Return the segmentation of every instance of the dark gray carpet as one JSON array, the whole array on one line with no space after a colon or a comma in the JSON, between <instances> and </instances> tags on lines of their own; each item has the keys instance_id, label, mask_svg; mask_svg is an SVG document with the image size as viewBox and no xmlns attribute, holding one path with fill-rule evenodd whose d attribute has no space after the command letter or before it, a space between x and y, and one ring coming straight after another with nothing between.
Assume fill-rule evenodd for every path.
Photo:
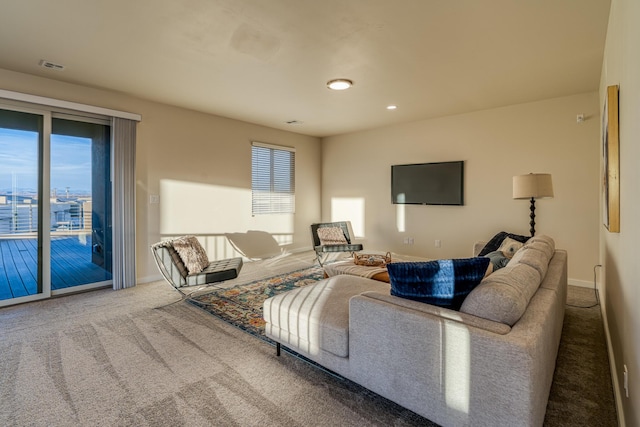
<instances>
[{"instance_id":1,"label":"dark gray carpet","mask_svg":"<svg viewBox=\"0 0 640 427\"><path fill-rule=\"evenodd\" d=\"M118 292L104 290L2 309L0 315L0 425L5 426L399 426L430 426L428 421L348 381L342 380L287 354L276 358L273 347L185 302L154 309L180 297L165 284L157 282ZM568 308L555 378L545 422L546 426L615 426L616 420L606 349L598 307L590 309ZM571 288L571 294L581 293L583 289Z\"/></svg>"},{"instance_id":2,"label":"dark gray carpet","mask_svg":"<svg viewBox=\"0 0 640 427\"><path fill-rule=\"evenodd\" d=\"M570 286L562 336L545 419L545 426L618 426L604 328L599 305L594 306L597 302L594 291L589 289Z\"/></svg>"}]
</instances>

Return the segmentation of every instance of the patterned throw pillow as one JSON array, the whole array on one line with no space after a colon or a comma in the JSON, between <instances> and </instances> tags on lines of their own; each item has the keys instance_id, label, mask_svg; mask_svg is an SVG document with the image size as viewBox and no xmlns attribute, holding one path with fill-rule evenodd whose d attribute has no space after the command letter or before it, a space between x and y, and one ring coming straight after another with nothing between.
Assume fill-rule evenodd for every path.
<instances>
[{"instance_id":1,"label":"patterned throw pillow","mask_svg":"<svg viewBox=\"0 0 640 427\"><path fill-rule=\"evenodd\" d=\"M498 249L504 240L507 237L522 243L526 243L530 236L526 236L518 235L502 231L493 236L492 238L479 253L478 256L484 256L491 252L498 250Z\"/></svg>"},{"instance_id":2,"label":"patterned throw pillow","mask_svg":"<svg viewBox=\"0 0 640 427\"><path fill-rule=\"evenodd\" d=\"M524 246L524 243L518 241L507 237L503 241L498 250L503 253L506 258L511 259L518 250Z\"/></svg>"},{"instance_id":3,"label":"patterned throw pillow","mask_svg":"<svg viewBox=\"0 0 640 427\"><path fill-rule=\"evenodd\" d=\"M337 245L348 244L346 239L344 233L341 228L337 227L322 227L317 229L317 234L320 241L321 245Z\"/></svg>"},{"instance_id":4,"label":"patterned throw pillow","mask_svg":"<svg viewBox=\"0 0 640 427\"><path fill-rule=\"evenodd\" d=\"M473 258L440 260L425 262L401 262L387 264L391 287L391 295L414 300L452 309L459 310L466 296L482 281L491 259L484 257Z\"/></svg>"},{"instance_id":5,"label":"patterned throw pillow","mask_svg":"<svg viewBox=\"0 0 640 427\"><path fill-rule=\"evenodd\" d=\"M208 266L209 262L206 252L195 236L184 236L173 240L172 244L175 250L180 256L189 274L194 274L199 273Z\"/></svg>"}]
</instances>

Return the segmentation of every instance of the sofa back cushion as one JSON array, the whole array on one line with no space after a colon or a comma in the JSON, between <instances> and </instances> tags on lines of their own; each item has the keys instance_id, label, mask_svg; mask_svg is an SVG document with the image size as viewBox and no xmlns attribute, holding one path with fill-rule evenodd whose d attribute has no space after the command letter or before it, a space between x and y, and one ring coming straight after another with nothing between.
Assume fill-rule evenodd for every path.
<instances>
[{"instance_id":1,"label":"sofa back cushion","mask_svg":"<svg viewBox=\"0 0 640 427\"><path fill-rule=\"evenodd\" d=\"M555 252L555 243L549 236L536 236L529 239L516 253L505 268L493 273L486 278L467 296L462 305L460 311L483 318L503 323L512 326L522 317L532 297L539 287L547 272L549 263Z\"/></svg>"},{"instance_id":2,"label":"sofa back cushion","mask_svg":"<svg viewBox=\"0 0 640 427\"><path fill-rule=\"evenodd\" d=\"M536 243L537 244L542 244L546 246L547 247L546 251L550 258L553 257L555 249L555 243L553 239L549 236L545 235L538 235L540 236L536 236L532 237L528 243L532 244Z\"/></svg>"},{"instance_id":3,"label":"sofa back cushion","mask_svg":"<svg viewBox=\"0 0 640 427\"><path fill-rule=\"evenodd\" d=\"M482 318L506 324L512 326L521 318L525 311L531 298L538 288L541 281L541 277L537 269L525 264L508 265L484 279L465 299L459 311Z\"/></svg>"},{"instance_id":4,"label":"sofa back cushion","mask_svg":"<svg viewBox=\"0 0 640 427\"><path fill-rule=\"evenodd\" d=\"M547 236L537 236L532 238L519 250L516 253L509 262L508 265L526 264L536 269L540 274L541 278L545 277L550 259L552 258L555 250L555 245L552 239Z\"/></svg>"}]
</instances>

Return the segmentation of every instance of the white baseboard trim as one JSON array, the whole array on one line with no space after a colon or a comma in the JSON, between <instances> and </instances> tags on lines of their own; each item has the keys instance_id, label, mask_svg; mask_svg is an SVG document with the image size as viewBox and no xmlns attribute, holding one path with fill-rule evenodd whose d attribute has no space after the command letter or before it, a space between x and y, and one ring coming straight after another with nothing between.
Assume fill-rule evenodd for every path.
<instances>
[{"instance_id":1,"label":"white baseboard trim","mask_svg":"<svg viewBox=\"0 0 640 427\"><path fill-rule=\"evenodd\" d=\"M574 279L568 279L568 285L589 288L593 289L594 285L593 282L589 281Z\"/></svg>"},{"instance_id":2,"label":"white baseboard trim","mask_svg":"<svg viewBox=\"0 0 640 427\"><path fill-rule=\"evenodd\" d=\"M612 383L617 412L618 424L619 427L626 427L626 423L623 409L622 398L619 392L620 386L617 375L616 376L617 369L612 346L607 317L603 306L601 303L600 308L601 314L603 321L608 353L610 369L610 373L612 378ZM601 297L599 301L602 301ZM600 291L598 291L599 295Z\"/></svg>"},{"instance_id":3,"label":"white baseboard trim","mask_svg":"<svg viewBox=\"0 0 640 427\"><path fill-rule=\"evenodd\" d=\"M155 275L137 278L137 284L140 284L153 282L163 280L165 279L159 274Z\"/></svg>"}]
</instances>

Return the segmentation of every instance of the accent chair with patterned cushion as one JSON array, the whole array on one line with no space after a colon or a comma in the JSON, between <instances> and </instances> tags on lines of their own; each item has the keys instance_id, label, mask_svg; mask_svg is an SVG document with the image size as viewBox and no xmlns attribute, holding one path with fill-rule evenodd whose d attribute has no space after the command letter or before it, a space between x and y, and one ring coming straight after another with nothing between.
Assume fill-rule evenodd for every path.
<instances>
[{"instance_id":1,"label":"accent chair with patterned cushion","mask_svg":"<svg viewBox=\"0 0 640 427\"><path fill-rule=\"evenodd\" d=\"M165 280L179 292L184 295L180 288L187 286L205 285L233 279L237 277L242 267L243 262L241 257L209 261L206 252L195 236L182 236L177 238L162 241L152 245L151 249L158 268Z\"/></svg>"},{"instance_id":2,"label":"accent chair with patterned cushion","mask_svg":"<svg viewBox=\"0 0 640 427\"><path fill-rule=\"evenodd\" d=\"M351 225L349 221L338 221L340 222L319 223L315 223L311 225L312 242L316 256L320 265L326 260L326 256L330 253L350 252L351 253L363 250L363 244L352 243L352 236Z\"/></svg>"}]
</instances>

